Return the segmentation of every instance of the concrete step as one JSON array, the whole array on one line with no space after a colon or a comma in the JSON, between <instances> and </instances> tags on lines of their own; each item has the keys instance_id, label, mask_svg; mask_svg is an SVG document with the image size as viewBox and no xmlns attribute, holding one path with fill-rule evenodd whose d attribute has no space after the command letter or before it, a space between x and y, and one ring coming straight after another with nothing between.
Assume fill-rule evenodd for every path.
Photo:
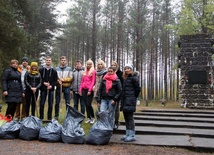
<instances>
[{"instance_id":1,"label":"concrete step","mask_svg":"<svg viewBox=\"0 0 214 155\"><path fill-rule=\"evenodd\" d=\"M145 145L162 146L182 147L189 148L193 148L210 150L214 150L214 111L206 110L172 110L166 109L160 110L157 109L153 110L143 110L140 112L134 113L135 125L136 136L137 140L135 142L131 142L131 144ZM118 130L114 131L110 143L127 143L120 140L120 139L125 133L126 128L124 121L121 121Z\"/></svg>"},{"instance_id":2,"label":"concrete step","mask_svg":"<svg viewBox=\"0 0 214 155\"><path fill-rule=\"evenodd\" d=\"M175 109L177 110L173 109L144 109L146 110L141 110L141 112L136 112L137 115L137 113L146 112L159 112L159 113L161 112L168 113L166 112L171 113L187 113L191 114L189 113L198 114L196 113L201 114L214 114L214 110L203 110L199 109L201 110L193 109Z\"/></svg>"},{"instance_id":3,"label":"concrete step","mask_svg":"<svg viewBox=\"0 0 214 155\"><path fill-rule=\"evenodd\" d=\"M193 137L199 137L214 138L214 130L210 129L203 129L185 128L180 127L182 128L160 127L142 126L135 126L135 128L136 134L157 135L189 135ZM125 126L119 126L118 130L114 131L114 134L125 134Z\"/></svg>"},{"instance_id":4,"label":"concrete step","mask_svg":"<svg viewBox=\"0 0 214 155\"><path fill-rule=\"evenodd\" d=\"M134 119L137 120L158 120L173 121L177 121L192 122L199 122L210 123L214 123L214 118L207 118L191 117L182 117L166 116L153 116L141 115L143 116L139 115L134 115Z\"/></svg>"},{"instance_id":5,"label":"concrete step","mask_svg":"<svg viewBox=\"0 0 214 155\"><path fill-rule=\"evenodd\" d=\"M172 127L177 128L181 127L186 128L190 128L207 129L214 129L214 124L212 123L206 123L200 122L202 123L195 122L191 122L177 121L173 121L157 120L158 121L154 120L135 120L135 126L146 126L163 127ZM120 121L120 125L125 125L125 123L123 120L121 123Z\"/></svg>"},{"instance_id":6,"label":"concrete step","mask_svg":"<svg viewBox=\"0 0 214 155\"><path fill-rule=\"evenodd\" d=\"M145 111L141 112L135 113L136 116L141 116L145 115L150 116L166 116L181 117L192 117L207 118L214 118L214 112L213 114L207 113L185 113L179 112L181 113L175 112L177 113L169 112L161 112L153 111L155 112L151 111L147 112L148 111Z\"/></svg>"}]
</instances>

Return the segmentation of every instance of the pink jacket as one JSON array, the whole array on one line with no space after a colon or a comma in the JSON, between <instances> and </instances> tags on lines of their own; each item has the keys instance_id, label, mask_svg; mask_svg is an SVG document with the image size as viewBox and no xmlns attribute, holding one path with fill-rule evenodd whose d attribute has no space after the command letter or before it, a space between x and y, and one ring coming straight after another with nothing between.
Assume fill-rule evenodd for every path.
<instances>
[{"instance_id":1,"label":"pink jacket","mask_svg":"<svg viewBox=\"0 0 214 155\"><path fill-rule=\"evenodd\" d=\"M94 70L92 74L92 76L90 76L89 77L88 72L87 70L86 75L83 75L82 78L79 90L80 94L82 91L82 89L88 89L88 92L92 92L93 90L93 86L95 85L96 79L96 70Z\"/></svg>"}]
</instances>

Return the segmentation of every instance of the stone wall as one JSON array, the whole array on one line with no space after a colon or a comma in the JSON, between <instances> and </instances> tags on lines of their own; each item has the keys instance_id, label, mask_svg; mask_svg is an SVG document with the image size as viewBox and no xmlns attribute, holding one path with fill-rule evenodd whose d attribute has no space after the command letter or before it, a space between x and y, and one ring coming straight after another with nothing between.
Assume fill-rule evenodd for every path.
<instances>
[{"instance_id":1,"label":"stone wall","mask_svg":"<svg viewBox=\"0 0 214 155\"><path fill-rule=\"evenodd\" d=\"M178 44L180 49L180 54L179 52L178 58L180 70L180 86L179 90L180 96L182 100L182 105L185 107L214 107L213 97L214 99L213 84L213 74L214 74L211 57L214 52L213 47L212 47L214 43L214 39L212 39L212 35L204 34L198 34L196 35L185 35L181 36Z\"/></svg>"}]
</instances>

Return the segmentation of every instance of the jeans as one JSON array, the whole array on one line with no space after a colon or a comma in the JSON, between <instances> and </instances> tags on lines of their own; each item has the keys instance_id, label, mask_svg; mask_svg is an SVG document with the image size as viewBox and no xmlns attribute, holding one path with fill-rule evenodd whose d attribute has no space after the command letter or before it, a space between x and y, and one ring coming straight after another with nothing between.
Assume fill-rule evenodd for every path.
<instances>
[{"instance_id":1,"label":"jeans","mask_svg":"<svg viewBox=\"0 0 214 155\"><path fill-rule=\"evenodd\" d=\"M46 100L47 94L48 96L48 111L47 116L48 120L51 120L52 118L53 100L53 92L55 91L51 90L41 90L41 94L40 107L40 119L43 119L44 117L44 108Z\"/></svg>"},{"instance_id":2,"label":"jeans","mask_svg":"<svg viewBox=\"0 0 214 155\"><path fill-rule=\"evenodd\" d=\"M67 104L70 105L70 87L62 87L62 92L60 92L60 87L57 87L56 90L56 97L55 112L55 118L58 118L59 116L59 105L63 103L61 103L59 102L63 100L61 100L62 94L60 93L64 93L65 103L67 108Z\"/></svg>"},{"instance_id":3,"label":"jeans","mask_svg":"<svg viewBox=\"0 0 214 155\"><path fill-rule=\"evenodd\" d=\"M78 110L78 104L80 100L81 112L83 114L85 114L85 104L82 96L80 96L78 92L73 92L74 107L74 109Z\"/></svg>"},{"instance_id":4,"label":"jeans","mask_svg":"<svg viewBox=\"0 0 214 155\"><path fill-rule=\"evenodd\" d=\"M133 130L134 132L135 128L135 124L134 121L133 112L123 112L124 117L126 126L126 130Z\"/></svg>"},{"instance_id":5,"label":"jeans","mask_svg":"<svg viewBox=\"0 0 214 155\"><path fill-rule=\"evenodd\" d=\"M102 99L101 101L100 110L101 112L104 111L110 110L108 111L112 114L111 117L112 117L111 120L112 118L111 126L113 127L114 126L115 112L117 107L117 103L116 101L114 105L111 104L112 100L113 99L106 100Z\"/></svg>"},{"instance_id":6,"label":"jeans","mask_svg":"<svg viewBox=\"0 0 214 155\"><path fill-rule=\"evenodd\" d=\"M94 111L92 105L93 96L94 96L92 91L91 94L89 96L87 95L88 91L88 89L83 89L82 92L82 96L86 107L87 117L87 118L92 119L90 118L94 118Z\"/></svg>"}]
</instances>

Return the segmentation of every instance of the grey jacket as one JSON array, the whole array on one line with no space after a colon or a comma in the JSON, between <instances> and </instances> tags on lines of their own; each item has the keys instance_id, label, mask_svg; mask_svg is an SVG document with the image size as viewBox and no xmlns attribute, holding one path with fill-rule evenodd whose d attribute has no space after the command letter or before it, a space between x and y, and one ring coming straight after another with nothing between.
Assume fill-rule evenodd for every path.
<instances>
[{"instance_id":1,"label":"grey jacket","mask_svg":"<svg viewBox=\"0 0 214 155\"><path fill-rule=\"evenodd\" d=\"M82 77L83 71L84 73L84 69L82 66L82 68L78 70L78 69L75 68L73 71L73 75L71 76L73 76L73 80L71 85L70 90L75 92L79 92L79 88L81 83Z\"/></svg>"}]
</instances>

